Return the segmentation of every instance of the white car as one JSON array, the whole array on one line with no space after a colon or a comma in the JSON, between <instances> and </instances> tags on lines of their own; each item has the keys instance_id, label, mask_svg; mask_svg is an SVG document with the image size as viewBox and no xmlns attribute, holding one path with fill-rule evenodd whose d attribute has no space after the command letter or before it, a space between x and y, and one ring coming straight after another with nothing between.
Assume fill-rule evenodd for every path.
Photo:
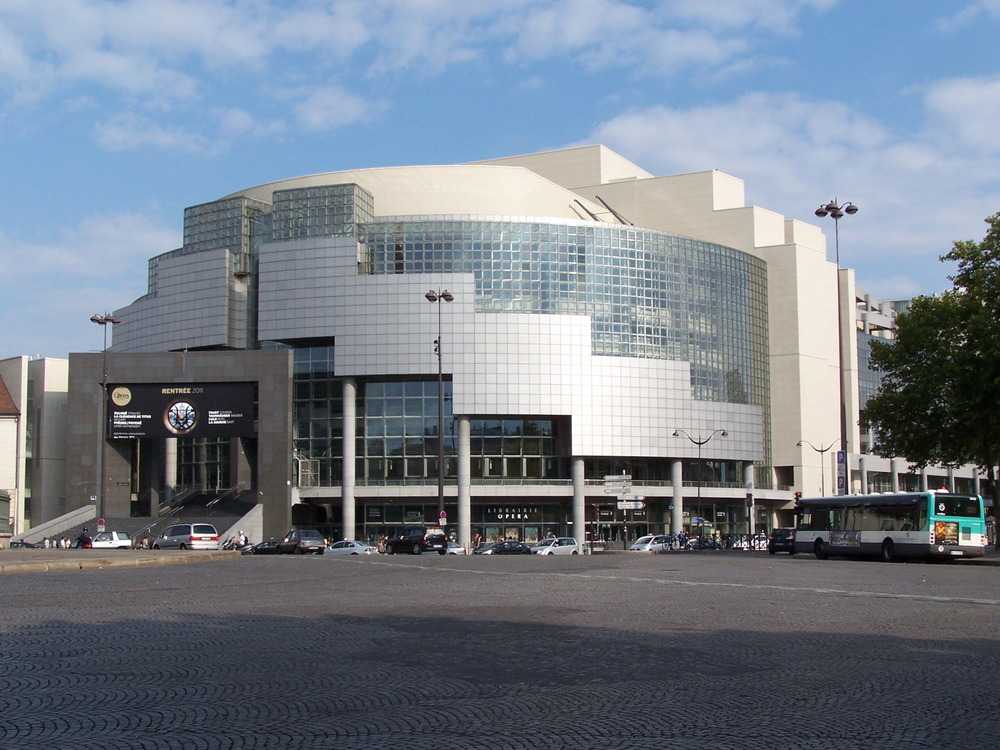
<instances>
[{"instance_id":1,"label":"white car","mask_svg":"<svg viewBox=\"0 0 1000 750\"><path fill-rule=\"evenodd\" d=\"M670 538L666 535L646 535L638 539L629 547L629 551L659 552L672 548Z\"/></svg>"},{"instance_id":2,"label":"white car","mask_svg":"<svg viewBox=\"0 0 1000 750\"><path fill-rule=\"evenodd\" d=\"M449 541L447 547L447 554L452 555L466 555L467 553L466 548L453 541Z\"/></svg>"},{"instance_id":3,"label":"white car","mask_svg":"<svg viewBox=\"0 0 1000 750\"><path fill-rule=\"evenodd\" d=\"M103 531L96 534L92 541L92 548L97 549L130 549L132 546L132 542L128 534L124 532L114 531Z\"/></svg>"},{"instance_id":4,"label":"white car","mask_svg":"<svg viewBox=\"0 0 1000 750\"><path fill-rule=\"evenodd\" d=\"M352 540L343 540L334 543L324 549L322 554L327 555L369 555L378 553L377 547L360 541Z\"/></svg>"},{"instance_id":5,"label":"white car","mask_svg":"<svg viewBox=\"0 0 1000 750\"><path fill-rule=\"evenodd\" d=\"M579 554L579 546L575 538L566 537L552 538L543 539L538 545L531 548L532 554L547 555L574 555Z\"/></svg>"}]
</instances>

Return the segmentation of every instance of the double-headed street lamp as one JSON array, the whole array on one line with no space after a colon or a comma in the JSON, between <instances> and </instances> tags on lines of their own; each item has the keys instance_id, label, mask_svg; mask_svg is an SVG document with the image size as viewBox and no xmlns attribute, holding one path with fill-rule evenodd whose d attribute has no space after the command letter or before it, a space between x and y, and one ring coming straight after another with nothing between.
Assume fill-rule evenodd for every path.
<instances>
[{"instance_id":1,"label":"double-headed street lamp","mask_svg":"<svg viewBox=\"0 0 1000 750\"><path fill-rule=\"evenodd\" d=\"M829 216L835 223L835 256L837 276L837 304L838 320L837 343L839 359L838 386L840 405L840 450L846 452L848 448L846 403L844 389L844 369L843 342L842 338L844 324L843 320L841 278L839 256L839 220L845 215L852 215L858 212L858 207L852 203L839 204L835 198L828 203L817 208L815 212L816 216L822 218Z\"/></svg>"},{"instance_id":2,"label":"double-headed street lamp","mask_svg":"<svg viewBox=\"0 0 1000 750\"><path fill-rule=\"evenodd\" d=\"M818 447L807 440L799 440L797 446L807 445L815 451L819 453L821 458L821 496L825 497L825 467L824 454L836 445L836 441L832 442L827 447Z\"/></svg>"},{"instance_id":3,"label":"double-headed street lamp","mask_svg":"<svg viewBox=\"0 0 1000 750\"><path fill-rule=\"evenodd\" d=\"M454 300L454 296L446 290L438 291L430 290L424 296L429 302L438 304L438 333L437 338L434 342L434 350L437 357L438 367L438 504L439 521L444 518L444 404L443 381L442 352L442 301L449 303Z\"/></svg>"},{"instance_id":4,"label":"double-headed street lamp","mask_svg":"<svg viewBox=\"0 0 1000 750\"><path fill-rule=\"evenodd\" d=\"M710 441L717 435L724 438L728 436L728 432L724 429L720 428L715 430L706 437L698 436L697 438L693 437L685 431L679 429L674 431L673 436L678 437L683 436L698 447L698 474L697 495L698 513L702 512L701 505L702 471L702 446L706 444Z\"/></svg>"},{"instance_id":5,"label":"double-headed street lamp","mask_svg":"<svg viewBox=\"0 0 1000 750\"><path fill-rule=\"evenodd\" d=\"M108 381L107 352L108 326L121 323L120 319L106 312L104 315L96 314L90 317L91 322L102 326L104 333L104 343L102 351L102 372L100 402L100 416L98 462L99 490L96 512L98 519L102 519L105 511L105 461L107 417L106 412L107 388Z\"/></svg>"}]
</instances>

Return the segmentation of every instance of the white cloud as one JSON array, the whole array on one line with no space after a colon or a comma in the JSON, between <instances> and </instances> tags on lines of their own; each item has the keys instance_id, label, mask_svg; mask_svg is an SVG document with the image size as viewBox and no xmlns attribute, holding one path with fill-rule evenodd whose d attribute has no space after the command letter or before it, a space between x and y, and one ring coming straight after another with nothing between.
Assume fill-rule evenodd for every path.
<instances>
[{"instance_id":1,"label":"white cloud","mask_svg":"<svg viewBox=\"0 0 1000 750\"><path fill-rule=\"evenodd\" d=\"M940 19L937 25L940 31L952 32L966 27L973 23L981 16L995 19L1000 18L1000 0L977 0L950 16Z\"/></svg>"},{"instance_id":2,"label":"white cloud","mask_svg":"<svg viewBox=\"0 0 1000 750\"><path fill-rule=\"evenodd\" d=\"M928 87L924 99L930 120L931 129L937 132L941 148L953 151L963 151L970 148L989 154L1000 154L1000 141L997 136L1000 131L1000 75L986 77L950 79L936 82Z\"/></svg>"},{"instance_id":3,"label":"white cloud","mask_svg":"<svg viewBox=\"0 0 1000 750\"><path fill-rule=\"evenodd\" d=\"M305 92L301 101L294 106L294 113L305 131L321 131L333 129L358 122L365 122L381 110L381 105L372 103L337 86L329 86Z\"/></svg>"},{"instance_id":4,"label":"white cloud","mask_svg":"<svg viewBox=\"0 0 1000 750\"><path fill-rule=\"evenodd\" d=\"M110 151L120 151L150 148L178 153L197 154L211 153L214 145L204 136L189 132L181 125L165 125L146 117L129 113L125 113L113 117L109 120L96 123L94 129L95 139L100 146Z\"/></svg>"}]
</instances>

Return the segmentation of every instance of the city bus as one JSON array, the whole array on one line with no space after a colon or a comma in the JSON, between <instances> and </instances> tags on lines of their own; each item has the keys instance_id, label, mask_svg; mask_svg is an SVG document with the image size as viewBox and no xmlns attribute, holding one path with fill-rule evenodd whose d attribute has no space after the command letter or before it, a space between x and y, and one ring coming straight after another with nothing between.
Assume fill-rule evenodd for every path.
<instances>
[{"instance_id":1,"label":"city bus","mask_svg":"<svg viewBox=\"0 0 1000 750\"><path fill-rule=\"evenodd\" d=\"M937 491L834 496L799 500L796 507L795 548L797 552L812 553L820 560L832 556L876 556L887 562L903 559L950 559L982 556L987 545L983 501L979 496Z\"/></svg>"}]
</instances>

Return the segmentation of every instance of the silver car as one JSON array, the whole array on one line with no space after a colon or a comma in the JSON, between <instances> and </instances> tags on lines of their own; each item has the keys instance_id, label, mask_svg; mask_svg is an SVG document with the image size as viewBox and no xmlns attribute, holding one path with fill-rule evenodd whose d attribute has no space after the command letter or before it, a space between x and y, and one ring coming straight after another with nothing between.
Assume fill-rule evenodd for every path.
<instances>
[{"instance_id":1,"label":"silver car","mask_svg":"<svg viewBox=\"0 0 1000 750\"><path fill-rule=\"evenodd\" d=\"M646 535L638 539L629 547L629 551L659 552L672 548L671 543L671 538L666 535Z\"/></svg>"},{"instance_id":2,"label":"silver car","mask_svg":"<svg viewBox=\"0 0 1000 750\"><path fill-rule=\"evenodd\" d=\"M343 540L332 543L329 547L325 548L322 554L327 555L372 555L378 553L377 546L354 540Z\"/></svg>"},{"instance_id":3,"label":"silver car","mask_svg":"<svg viewBox=\"0 0 1000 750\"><path fill-rule=\"evenodd\" d=\"M575 538L565 537L550 537L539 542L539 544L531 548L532 554L547 555L574 555L579 554L579 546Z\"/></svg>"},{"instance_id":4,"label":"silver car","mask_svg":"<svg viewBox=\"0 0 1000 750\"><path fill-rule=\"evenodd\" d=\"M183 523L170 526L163 530L154 542L153 549L165 549L174 548L184 550L220 550L219 532L212 524L202 523Z\"/></svg>"}]
</instances>

